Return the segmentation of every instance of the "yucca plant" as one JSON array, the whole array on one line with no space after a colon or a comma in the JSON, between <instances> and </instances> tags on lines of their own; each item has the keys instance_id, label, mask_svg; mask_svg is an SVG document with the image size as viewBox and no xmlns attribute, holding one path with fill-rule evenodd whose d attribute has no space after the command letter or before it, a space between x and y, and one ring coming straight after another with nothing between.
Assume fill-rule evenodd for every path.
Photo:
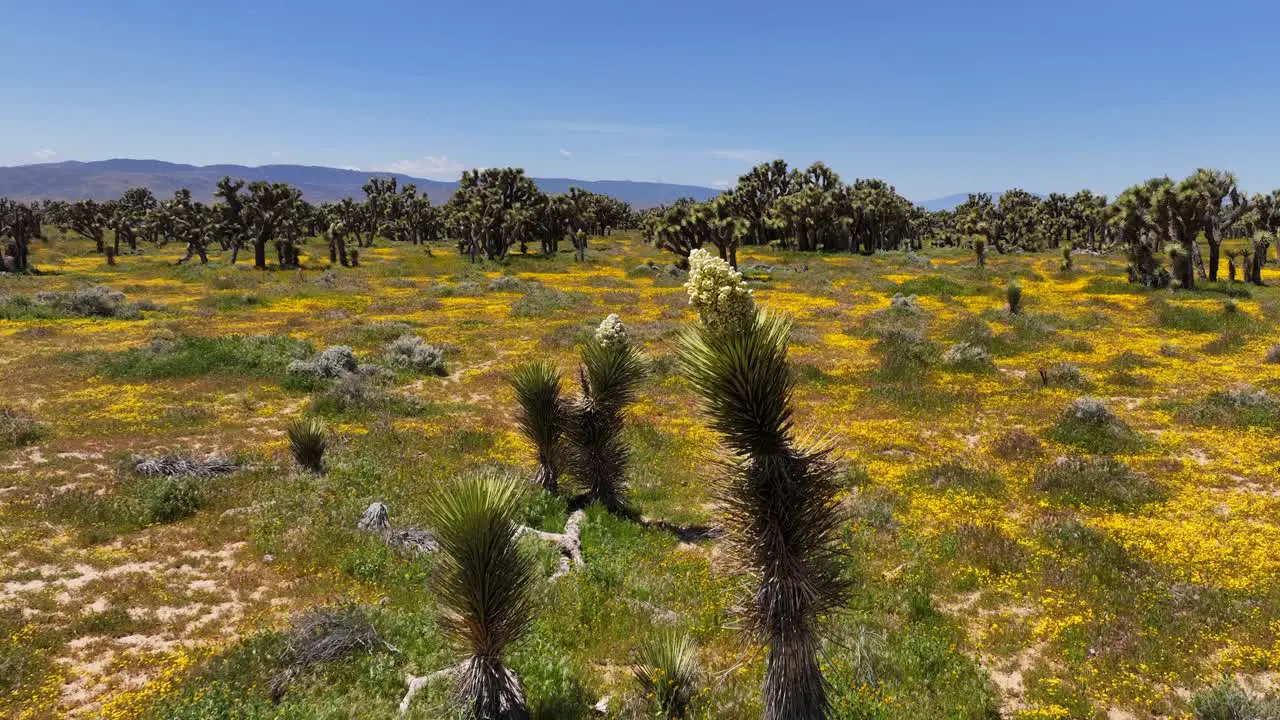
<instances>
[{"instance_id":1,"label":"yucca plant","mask_svg":"<svg viewBox=\"0 0 1280 720\"><path fill-rule=\"evenodd\" d=\"M646 699L652 699L662 720L682 720L688 716L701 675L697 657L697 646L687 632L666 628L645 639L638 647L634 674Z\"/></svg>"},{"instance_id":2,"label":"yucca plant","mask_svg":"<svg viewBox=\"0 0 1280 720\"><path fill-rule=\"evenodd\" d=\"M561 395L561 374L551 362L537 361L518 366L511 374L509 381L514 391L518 406L517 421L520 430L535 448L538 467L534 479L544 489L552 493L558 492L558 478L561 459L561 441L564 428L565 408Z\"/></svg>"},{"instance_id":3,"label":"yucca plant","mask_svg":"<svg viewBox=\"0 0 1280 720\"><path fill-rule=\"evenodd\" d=\"M1073 268L1072 245L1069 243L1064 243L1061 248L1062 260L1060 267L1062 272L1071 272Z\"/></svg>"},{"instance_id":4,"label":"yucca plant","mask_svg":"<svg viewBox=\"0 0 1280 720\"><path fill-rule=\"evenodd\" d=\"M1021 285L1016 282L1010 282L1006 288L1006 295L1009 313L1016 315L1022 312L1022 297L1023 293Z\"/></svg>"},{"instance_id":5,"label":"yucca plant","mask_svg":"<svg viewBox=\"0 0 1280 720\"><path fill-rule=\"evenodd\" d=\"M517 522L524 484L514 478L492 473L463 479L447 487L428 511L440 548L440 571L434 582L440 604L442 629L460 658L453 674L458 698L475 720L515 720L529 717L520 680L502 661L507 648L524 634L532 621L535 560L517 543Z\"/></svg>"},{"instance_id":6,"label":"yucca plant","mask_svg":"<svg viewBox=\"0 0 1280 720\"><path fill-rule=\"evenodd\" d=\"M326 426L322 420L312 417L302 417L296 419L289 424L286 430L290 451L297 464L307 470L317 473L323 472L323 458L327 447Z\"/></svg>"},{"instance_id":7,"label":"yucca plant","mask_svg":"<svg viewBox=\"0 0 1280 720\"><path fill-rule=\"evenodd\" d=\"M837 501L837 474L827 445L803 445L794 438L792 425L794 378L787 356L790 321L758 310L739 273L701 249L690 255L689 297L702 321L684 335L679 352L686 375L701 399L703 411L724 444L719 492L725 526L736 557L754 583L740 604L746 629L768 648L764 692L765 720L814 720L828 716L827 686L818 662L821 641L819 618L843 602L849 587L842 577L836 540L843 520Z\"/></svg>"},{"instance_id":8,"label":"yucca plant","mask_svg":"<svg viewBox=\"0 0 1280 720\"><path fill-rule=\"evenodd\" d=\"M565 428L567 465L590 499L596 500L613 512L626 512L626 473L630 452L623 438L625 407L633 402L646 369L643 359L626 337L625 329L615 315L611 315L583 348L580 372L581 393L569 403Z\"/></svg>"}]
</instances>

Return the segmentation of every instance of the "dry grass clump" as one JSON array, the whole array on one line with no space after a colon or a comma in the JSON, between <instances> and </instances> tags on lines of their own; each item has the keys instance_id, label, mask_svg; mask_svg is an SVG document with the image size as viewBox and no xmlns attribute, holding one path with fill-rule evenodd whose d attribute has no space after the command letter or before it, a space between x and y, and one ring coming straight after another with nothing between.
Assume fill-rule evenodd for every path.
<instances>
[{"instance_id":1,"label":"dry grass clump","mask_svg":"<svg viewBox=\"0 0 1280 720\"><path fill-rule=\"evenodd\" d=\"M278 701L287 691L290 684L304 671L317 665L332 662L357 654L371 655L385 650L396 652L396 648L385 641L369 620L365 609L355 605L313 609L296 618L285 635L286 646L279 659L284 668L270 679L270 692L273 699Z\"/></svg>"}]
</instances>

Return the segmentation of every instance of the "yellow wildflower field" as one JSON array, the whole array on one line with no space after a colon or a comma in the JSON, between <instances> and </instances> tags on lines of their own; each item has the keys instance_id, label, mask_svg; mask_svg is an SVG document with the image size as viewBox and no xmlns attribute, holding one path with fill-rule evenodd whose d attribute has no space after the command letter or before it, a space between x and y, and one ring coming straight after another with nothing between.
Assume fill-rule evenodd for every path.
<instances>
[{"instance_id":1,"label":"yellow wildflower field","mask_svg":"<svg viewBox=\"0 0 1280 720\"><path fill-rule=\"evenodd\" d=\"M607 314L618 313L650 362L649 375L628 417L630 499L643 523L588 509L583 570L541 590L536 626L513 658L539 717L587 717L602 697L611 715L623 718L636 691L629 672L637 637L668 622L691 630L710 680L695 701L697 718L758 717L762 649L742 644L731 620L737 578L716 537L677 531L717 522L716 443L674 361L680 333L694 318L669 257L625 233L593 239L587 262L529 256L473 266L449 250L383 244L360 253L361 267L324 269L321 258L303 257L304 270L263 272L220 264L175 266L179 254L154 249L109 266L81 242L63 237L33 253L39 275L0 279L0 403L38 422L38 438L0 446L0 625L9 647L0 658L0 715L7 717L228 717L391 717L407 673L443 668L448 651L435 631L430 560L397 553L354 526L366 505L385 501L394 526L420 524L439 483L485 466L533 474L534 453L517 428L507 373L522 361L552 359L575 388L579 346ZM1225 283L1186 293L1130 287L1120 256L1079 256L1072 271L1060 273L1056 255L990 255L983 270L961 253L818 255L745 248L738 259L761 307L791 316L797 430L837 448L849 525L841 543L855 599L831 619L826 664L836 717L1185 717L1189 695L1228 673L1263 685L1280 666L1280 365L1266 362L1280 335L1280 290ZM245 337L271 336L270 352L305 355L341 344L374 365L398 334L414 334L445 349L445 376L392 373L372 410L335 405L326 386L298 387ZM397 652L358 657L296 676L282 700L268 688L290 619L311 606L361 603ZM201 481L184 512L164 515L132 460L170 452L230 456L240 470ZM46 316L13 299L104 285L142 306L140 319ZM332 436L326 474L294 470L283 431L290 420L307 413L325 416ZM1069 417L1081 397L1099 398L1122 437L1113 445L1074 430ZM564 508L544 498L529 521L559 533ZM1024 291L1022 312L1009 313L1005 290L1015 280ZM437 717L440 690L409 715ZM956 360L960 343L981 350L967 364ZM908 352L904 373L888 371L896 352Z\"/></svg>"}]
</instances>

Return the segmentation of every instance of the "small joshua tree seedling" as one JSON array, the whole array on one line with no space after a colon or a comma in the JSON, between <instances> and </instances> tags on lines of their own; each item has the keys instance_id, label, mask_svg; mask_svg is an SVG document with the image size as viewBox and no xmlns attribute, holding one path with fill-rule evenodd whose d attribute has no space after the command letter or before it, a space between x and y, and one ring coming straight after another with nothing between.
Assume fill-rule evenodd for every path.
<instances>
[{"instance_id":1,"label":"small joshua tree seedling","mask_svg":"<svg viewBox=\"0 0 1280 720\"><path fill-rule=\"evenodd\" d=\"M522 483L512 478L491 473L462 480L445 489L428 511L440 548L441 567L434 583L439 599L442 629L460 659L452 671L458 700L475 720L522 720L529 717L520 679L503 662L507 648L520 639L532 622L536 562L517 541L518 521L522 498Z\"/></svg>"},{"instance_id":2,"label":"small joshua tree seedling","mask_svg":"<svg viewBox=\"0 0 1280 720\"><path fill-rule=\"evenodd\" d=\"M326 426L319 418L305 417L297 419L290 423L286 431L291 454L299 466L309 471L317 473L323 472L323 459L327 447Z\"/></svg>"},{"instance_id":3,"label":"small joshua tree seedling","mask_svg":"<svg viewBox=\"0 0 1280 720\"><path fill-rule=\"evenodd\" d=\"M1072 247L1069 243L1064 243L1062 246L1062 260L1060 268L1062 272L1071 272L1073 268Z\"/></svg>"},{"instance_id":4,"label":"small joshua tree seedling","mask_svg":"<svg viewBox=\"0 0 1280 720\"><path fill-rule=\"evenodd\" d=\"M518 405L517 422L521 432L535 448L538 468L534 480L545 490L555 494L558 490L558 478L562 452L561 443L565 418L565 406L561 396L561 374L551 362L538 361L518 366L509 378Z\"/></svg>"},{"instance_id":5,"label":"small joshua tree seedling","mask_svg":"<svg viewBox=\"0 0 1280 720\"><path fill-rule=\"evenodd\" d=\"M1021 314L1022 310L1022 297L1023 293L1021 285L1016 282L1010 282L1006 289L1006 294L1008 309L1011 314L1016 315Z\"/></svg>"},{"instance_id":6,"label":"small joshua tree seedling","mask_svg":"<svg viewBox=\"0 0 1280 720\"><path fill-rule=\"evenodd\" d=\"M637 650L635 677L646 698L651 698L662 720L681 720L688 717L701 674L697 658L697 647L688 633L671 628L664 628L642 642Z\"/></svg>"}]
</instances>

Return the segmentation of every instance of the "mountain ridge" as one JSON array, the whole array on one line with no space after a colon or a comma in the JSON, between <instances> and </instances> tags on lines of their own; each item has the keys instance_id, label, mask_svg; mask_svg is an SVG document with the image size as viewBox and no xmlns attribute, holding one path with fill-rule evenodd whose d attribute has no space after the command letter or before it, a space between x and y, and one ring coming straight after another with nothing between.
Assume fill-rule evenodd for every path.
<instances>
[{"instance_id":1,"label":"mountain ridge","mask_svg":"<svg viewBox=\"0 0 1280 720\"><path fill-rule=\"evenodd\" d=\"M433 180L400 173L369 171L308 165L277 164L258 166L223 164L200 166L150 159L115 158L98 161L67 161L0 167L0 196L21 200L40 200L115 199L131 187L148 187L159 197L170 196L176 189L189 188L197 199L210 201L217 181L226 176L252 181L286 182L300 189L309 202L331 202L347 197L363 197L361 187L370 177L395 177L400 184L413 183L437 204L447 201L457 186L457 182ZM683 184L620 180L581 180L569 178L534 178L543 191L552 194L564 193L571 187L607 194L628 202L638 209L669 203L685 196L704 201L720 193L714 188Z\"/></svg>"}]
</instances>

